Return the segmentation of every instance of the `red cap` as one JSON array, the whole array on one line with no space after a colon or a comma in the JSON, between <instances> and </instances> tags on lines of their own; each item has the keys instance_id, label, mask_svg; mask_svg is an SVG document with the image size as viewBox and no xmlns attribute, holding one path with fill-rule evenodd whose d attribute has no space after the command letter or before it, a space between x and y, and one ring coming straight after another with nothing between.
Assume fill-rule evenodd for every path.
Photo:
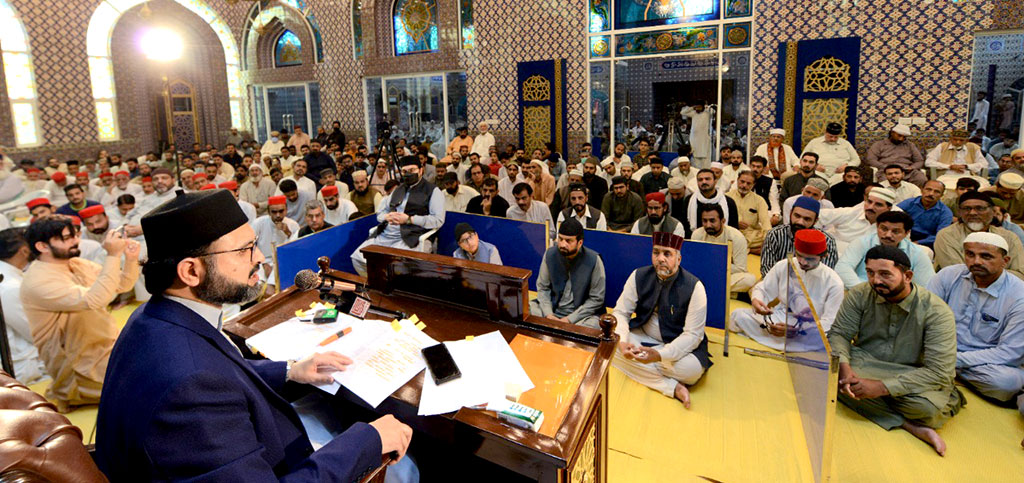
<instances>
[{"instance_id":1,"label":"red cap","mask_svg":"<svg viewBox=\"0 0 1024 483\"><path fill-rule=\"evenodd\" d=\"M146 176L142 178L141 181L145 183L146 182L151 182L153 181L151 176Z\"/></svg>"},{"instance_id":2,"label":"red cap","mask_svg":"<svg viewBox=\"0 0 1024 483\"><path fill-rule=\"evenodd\" d=\"M827 239L824 233L815 229L804 229L799 231L795 234L794 245L795 250L802 253L812 255L819 255L823 253L827 250Z\"/></svg>"},{"instance_id":3,"label":"red cap","mask_svg":"<svg viewBox=\"0 0 1024 483\"><path fill-rule=\"evenodd\" d=\"M89 178L89 173L86 171L81 171L76 174L76 178Z\"/></svg>"},{"instance_id":4,"label":"red cap","mask_svg":"<svg viewBox=\"0 0 1024 483\"><path fill-rule=\"evenodd\" d=\"M654 246L658 246L672 248L676 250L680 250L684 240L682 237L668 232L655 232L653 235L653 240Z\"/></svg>"},{"instance_id":5,"label":"red cap","mask_svg":"<svg viewBox=\"0 0 1024 483\"><path fill-rule=\"evenodd\" d=\"M338 190L337 186L333 185L324 186L321 190L322 196L334 196L338 195Z\"/></svg>"},{"instance_id":6,"label":"red cap","mask_svg":"<svg viewBox=\"0 0 1024 483\"><path fill-rule=\"evenodd\" d=\"M32 167L34 168L29 168L24 171L27 173L38 173L41 171L37 168L36 168Z\"/></svg>"},{"instance_id":7,"label":"red cap","mask_svg":"<svg viewBox=\"0 0 1024 483\"><path fill-rule=\"evenodd\" d=\"M27 202L26 205L29 210L39 206L51 206L50 201L46 198L36 198Z\"/></svg>"},{"instance_id":8,"label":"red cap","mask_svg":"<svg viewBox=\"0 0 1024 483\"><path fill-rule=\"evenodd\" d=\"M105 210L103 205L94 205L85 208L81 210L79 210L78 215L83 219L87 219L100 214L105 214Z\"/></svg>"},{"instance_id":9,"label":"red cap","mask_svg":"<svg viewBox=\"0 0 1024 483\"><path fill-rule=\"evenodd\" d=\"M217 188L218 187L214 184L212 182L201 187L200 190L212 190Z\"/></svg>"},{"instance_id":10,"label":"red cap","mask_svg":"<svg viewBox=\"0 0 1024 483\"><path fill-rule=\"evenodd\" d=\"M208 179L205 173L198 173L192 176L193 181L204 180L208 180Z\"/></svg>"},{"instance_id":11,"label":"red cap","mask_svg":"<svg viewBox=\"0 0 1024 483\"><path fill-rule=\"evenodd\" d=\"M56 182L64 182L68 179L67 178L66 174L58 171L51 175L51 179Z\"/></svg>"},{"instance_id":12,"label":"red cap","mask_svg":"<svg viewBox=\"0 0 1024 483\"><path fill-rule=\"evenodd\" d=\"M649 202L655 200L662 204L665 204L665 195L660 192L655 192L649 193L645 196L645 202Z\"/></svg>"},{"instance_id":13,"label":"red cap","mask_svg":"<svg viewBox=\"0 0 1024 483\"><path fill-rule=\"evenodd\" d=\"M268 205L272 206L275 205L286 205L286 200L287 200L285 196L281 195L282 196L272 196L268 198Z\"/></svg>"},{"instance_id":14,"label":"red cap","mask_svg":"<svg viewBox=\"0 0 1024 483\"><path fill-rule=\"evenodd\" d=\"M128 171L124 170L120 170L113 174L116 176L125 175L123 176L130 177L130 173Z\"/></svg>"},{"instance_id":15,"label":"red cap","mask_svg":"<svg viewBox=\"0 0 1024 483\"><path fill-rule=\"evenodd\" d=\"M232 180L219 183L218 187L221 188L225 189L232 190L238 189L238 185L236 181Z\"/></svg>"},{"instance_id":16,"label":"red cap","mask_svg":"<svg viewBox=\"0 0 1024 483\"><path fill-rule=\"evenodd\" d=\"M109 172L102 172L99 176L99 178L106 178L114 176Z\"/></svg>"},{"instance_id":17,"label":"red cap","mask_svg":"<svg viewBox=\"0 0 1024 483\"><path fill-rule=\"evenodd\" d=\"M78 216L70 216L71 221L74 226L81 226L82 221L81 220Z\"/></svg>"}]
</instances>

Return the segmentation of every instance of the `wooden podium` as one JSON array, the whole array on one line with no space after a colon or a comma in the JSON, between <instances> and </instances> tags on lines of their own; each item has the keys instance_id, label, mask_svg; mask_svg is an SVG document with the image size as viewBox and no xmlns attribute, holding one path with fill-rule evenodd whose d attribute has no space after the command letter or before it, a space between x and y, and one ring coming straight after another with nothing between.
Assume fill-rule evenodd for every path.
<instances>
[{"instance_id":1,"label":"wooden podium","mask_svg":"<svg viewBox=\"0 0 1024 483\"><path fill-rule=\"evenodd\" d=\"M320 258L320 275L337 280L367 284L373 305L419 317L426 325L425 332L438 341L449 341L499 330L512 347L536 387L523 394L522 402L545 411L545 422L540 431L533 432L503 423L488 411L466 408L444 415L420 417L417 412L424 374L417 375L376 408L372 408L343 388L335 398L340 406L364 412L368 418L391 413L414 429L413 454L419 436L442 445L446 462L454 466L484 461L506 469L522 479L550 482L603 482L607 480L608 388L608 369L617 341L613 333L614 318L602 318L602 331L530 316L528 304L528 279L531 271L393 248L370 246L363 248L368 270L367 279L329 269L329 260ZM247 310L223 328L237 343L294 316L294 312L318 300L318 291L301 292L292 287ZM448 475L442 474L423 474L424 482Z\"/></svg>"}]
</instances>

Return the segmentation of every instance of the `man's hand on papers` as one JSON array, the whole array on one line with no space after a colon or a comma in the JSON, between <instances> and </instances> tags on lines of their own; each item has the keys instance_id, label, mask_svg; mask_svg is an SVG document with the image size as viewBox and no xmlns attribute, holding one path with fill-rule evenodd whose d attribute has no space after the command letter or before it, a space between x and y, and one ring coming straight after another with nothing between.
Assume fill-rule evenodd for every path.
<instances>
[{"instance_id":1,"label":"man's hand on papers","mask_svg":"<svg viewBox=\"0 0 1024 483\"><path fill-rule=\"evenodd\" d=\"M344 371L347 366L353 362L350 358L333 351L321 353L315 353L293 364L287 375L288 380L306 384L325 384L333 382L333 378L331 373L338 371Z\"/></svg>"},{"instance_id":2,"label":"man's hand on papers","mask_svg":"<svg viewBox=\"0 0 1024 483\"><path fill-rule=\"evenodd\" d=\"M382 454L387 454L392 452L396 452L398 457L389 464L393 465L403 458L409 446L413 432L411 428L398 420L393 416L389 414L369 423L378 433L380 437L382 445Z\"/></svg>"}]
</instances>

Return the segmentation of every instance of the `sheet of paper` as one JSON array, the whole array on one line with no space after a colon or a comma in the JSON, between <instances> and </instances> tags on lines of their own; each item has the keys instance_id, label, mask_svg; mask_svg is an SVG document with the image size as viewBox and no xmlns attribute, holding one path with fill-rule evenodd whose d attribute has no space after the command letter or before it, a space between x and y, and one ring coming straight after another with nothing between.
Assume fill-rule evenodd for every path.
<instances>
[{"instance_id":1,"label":"sheet of paper","mask_svg":"<svg viewBox=\"0 0 1024 483\"><path fill-rule=\"evenodd\" d=\"M425 369L425 362L420 352L421 349L438 343L407 320L402 320L398 331L388 328L377 338L354 354L346 354L353 359L353 363L345 371L333 373L336 380L373 407L377 407L381 402L419 373Z\"/></svg>"},{"instance_id":2,"label":"sheet of paper","mask_svg":"<svg viewBox=\"0 0 1024 483\"><path fill-rule=\"evenodd\" d=\"M535 387L500 332L495 331L467 340L444 342L460 370L462 377L439 386L435 384L432 377L425 372L418 414L423 415L441 414L455 411L462 407L485 404L505 397L505 383L517 383L524 392Z\"/></svg>"}]
</instances>

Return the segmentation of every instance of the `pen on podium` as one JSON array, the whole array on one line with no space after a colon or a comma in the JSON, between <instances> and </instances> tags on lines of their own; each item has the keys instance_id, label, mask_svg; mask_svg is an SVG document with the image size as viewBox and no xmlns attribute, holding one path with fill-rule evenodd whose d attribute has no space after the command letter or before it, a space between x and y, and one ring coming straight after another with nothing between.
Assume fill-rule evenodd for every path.
<instances>
[{"instance_id":1,"label":"pen on podium","mask_svg":"<svg viewBox=\"0 0 1024 483\"><path fill-rule=\"evenodd\" d=\"M332 335L320 343L319 346L325 346L345 335L351 332L352 328L351 327L347 327L343 329Z\"/></svg>"}]
</instances>

